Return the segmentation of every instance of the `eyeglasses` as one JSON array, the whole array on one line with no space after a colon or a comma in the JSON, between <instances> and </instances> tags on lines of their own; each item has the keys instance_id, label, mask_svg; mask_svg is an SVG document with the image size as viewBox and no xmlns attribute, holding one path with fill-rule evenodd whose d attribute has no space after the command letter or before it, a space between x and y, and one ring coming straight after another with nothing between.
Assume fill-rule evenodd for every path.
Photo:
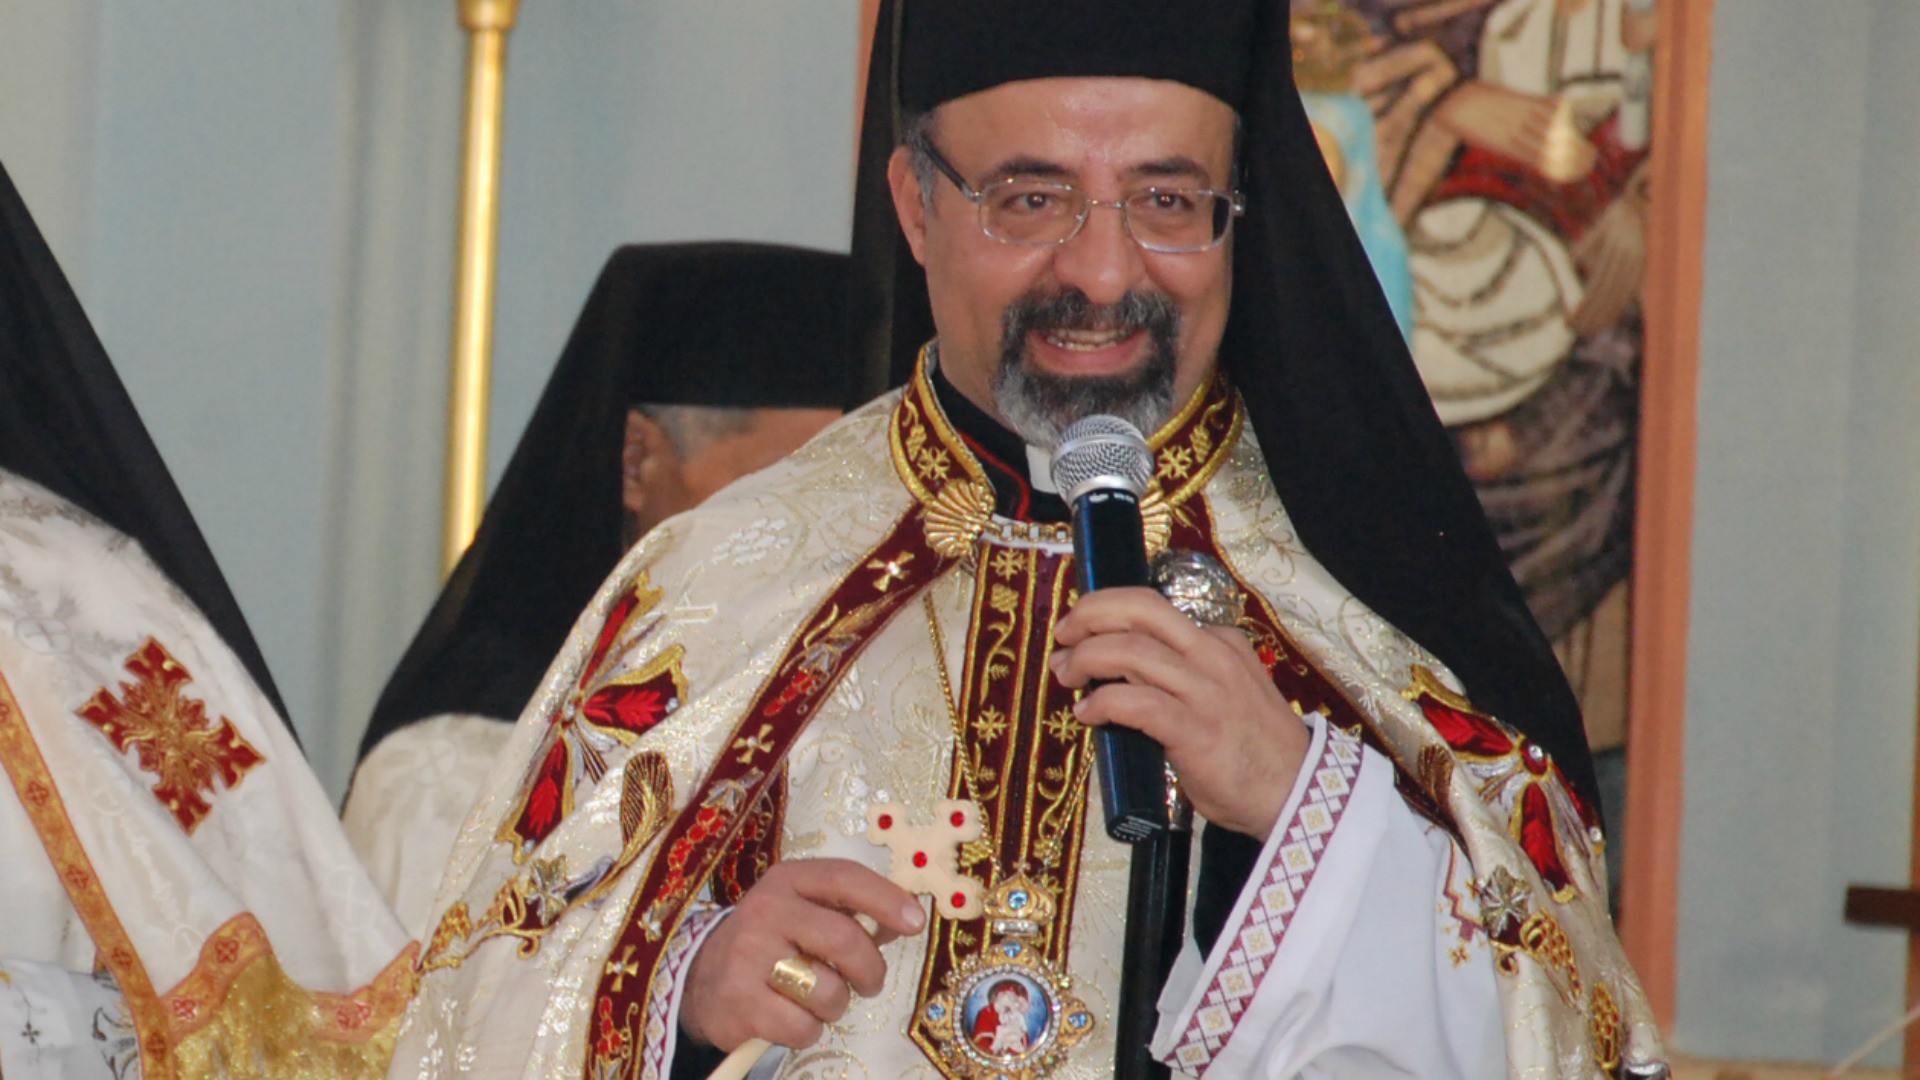
<instances>
[{"instance_id":1,"label":"eyeglasses","mask_svg":"<svg viewBox=\"0 0 1920 1080\"><path fill-rule=\"evenodd\" d=\"M1201 189L1147 188L1116 201L1094 199L1069 184L1030 179L1010 178L991 182L976 191L930 143L921 148L936 168L977 208L980 227L987 236L1003 243L1025 246L1056 246L1070 241L1080 232L1096 206L1120 210L1127 234L1145 250L1161 253L1192 253L1213 249L1230 234L1233 219L1245 213L1245 202L1240 193Z\"/></svg>"}]
</instances>

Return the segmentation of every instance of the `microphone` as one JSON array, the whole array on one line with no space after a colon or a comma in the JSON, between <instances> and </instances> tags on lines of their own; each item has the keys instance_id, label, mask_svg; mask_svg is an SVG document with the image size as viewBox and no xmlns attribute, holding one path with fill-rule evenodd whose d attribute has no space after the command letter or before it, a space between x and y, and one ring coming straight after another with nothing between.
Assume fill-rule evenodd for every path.
<instances>
[{"instance_id":1,"label":"microphone","mask_svg":"<svg viewBox=\"0 0 1920 1080\"><path fill-rule=\"evenodd\" d=\"M1091 415L1066 428L1055 450L1051 470L1055 486L1070 506L1078 588L1083 595L1105 588L1149 585L1151 581L1145 549L1140 503L1154 475L1153 456L1141 432L1127 421L1108 415ZM1094 747L1108 835L1131 845L1166 831L1169 823L1164 750L1141 732L1110 724L1095 730Z\"/></svg>"}]
</instances>

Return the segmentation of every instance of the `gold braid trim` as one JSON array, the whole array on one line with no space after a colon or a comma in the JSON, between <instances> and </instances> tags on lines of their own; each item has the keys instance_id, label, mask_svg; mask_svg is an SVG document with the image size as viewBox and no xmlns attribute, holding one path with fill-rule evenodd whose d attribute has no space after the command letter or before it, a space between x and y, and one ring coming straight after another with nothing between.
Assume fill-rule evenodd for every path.
<instances>
[{"instance_id":1,"label":"gold braid trim","mask_svg":"<svg viewBox=\"0 0 1920 1080\"><path fill-rule=\"evenodd\" d=\"M4 675L0 673L0 761L97 952L98 963L112 974L127 1003L137 1037L143 1076L148 1080L175 1080L167 1015L144 966L67 814L59 788Z\"/></svg>"},{"instance_id":2,"label":"gold braid trim","mask_svg":"<svg viewBox=\"0 0 1920 1080\"><path fill-rule=\"evenodd\" d=\"M210 935L195 971L163 997L174 1019L177 1069L182 1077L221 1076L236 1080L369 1080L384 1077L394 1051L400 1022L414 989L417 945L410 943L370 984L349 994L307 990L285 973L260 924L251 914L241 914Z\"/></svg>"}]
</instances>

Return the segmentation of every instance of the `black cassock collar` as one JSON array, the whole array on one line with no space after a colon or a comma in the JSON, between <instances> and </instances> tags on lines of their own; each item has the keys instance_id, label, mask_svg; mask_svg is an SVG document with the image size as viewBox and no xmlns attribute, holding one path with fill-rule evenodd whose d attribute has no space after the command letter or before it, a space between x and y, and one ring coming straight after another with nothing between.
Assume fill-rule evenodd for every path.
<instances>
[{"instance_id":1,"label":"black cassock collar","mask_svg":"<svg viewBox=\"0 0 1920 1080\"><path fill-rule=\"evenodd\" d=\"M937 367L931 372L935 395L949 422L981 463L994 489L997 514L1017 520L1056 523L1069 520L1068 507L1057 493L1043 489L1051 485L1046 478L1032 475L1035 460L1046 460L1017 434L1004 426L954 387Z\"/></svg>"}]
</instances>

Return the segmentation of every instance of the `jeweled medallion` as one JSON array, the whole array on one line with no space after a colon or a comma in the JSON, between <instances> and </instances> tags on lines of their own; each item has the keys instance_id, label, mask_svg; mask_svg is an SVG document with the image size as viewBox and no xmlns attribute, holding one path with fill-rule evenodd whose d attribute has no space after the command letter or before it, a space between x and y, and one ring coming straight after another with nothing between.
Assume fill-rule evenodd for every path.
<instances>
[{"instance_id":1,"label":"jeweled medallion","mask_svg":"<svg viewBox=\"0 0 1920 1080\"><path fill-rule=\"evenodd\" d=\"M952 1074L972 1080L1039 1080L1059 1065L1070 1049L1089 1035L1095 1026L1092 1013L1071 990L1071 978L1055 968L1039 950L1022 940L1007 939L972 957L946 976L946 989L925 1003L915 1021L943 1054Z\"/></svg>"}]
</instances>

